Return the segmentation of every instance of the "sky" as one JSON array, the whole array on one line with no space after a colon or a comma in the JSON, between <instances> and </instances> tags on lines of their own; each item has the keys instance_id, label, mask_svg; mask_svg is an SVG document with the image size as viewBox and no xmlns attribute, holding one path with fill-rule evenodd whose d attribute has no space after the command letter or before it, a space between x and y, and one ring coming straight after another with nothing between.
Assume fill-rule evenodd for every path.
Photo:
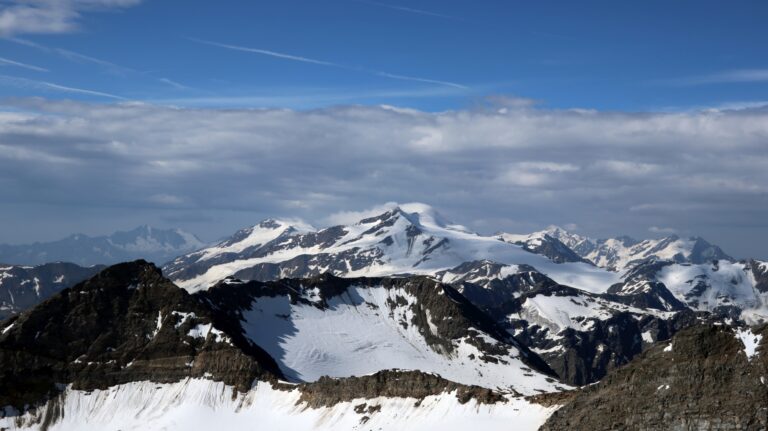
<instances>
[{"instance_id":1,"label":"sky","mask_svg":"<svg viewBox=\"0 0 768 431\"><path fill-rule=\"evenodd\" d=\"M640 238L671 234L703 236L737 257L768 258L768 15L768 3L761 1L560 2L360 0L234 2L133 0L1 0L0 17L0 242L17 243L56 239L72 233L102 234L147 223L161 227L182 227L210 241L267 217L300 218L319 226L332 224L344 215L392 202L426 201L454 221L486 234L498 231L529 232L553 224L566 225L580 234L603 237L625 234Z\"/></svg>"}]
</instances>

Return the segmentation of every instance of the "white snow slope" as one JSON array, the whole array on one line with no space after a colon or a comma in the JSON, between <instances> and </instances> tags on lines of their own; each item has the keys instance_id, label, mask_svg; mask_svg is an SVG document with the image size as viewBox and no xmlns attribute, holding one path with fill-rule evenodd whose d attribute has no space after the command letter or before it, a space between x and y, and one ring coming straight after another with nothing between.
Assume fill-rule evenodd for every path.
<instances>
[{"instance_id":1,"label":"white snow slope","mask_svg":"<svg viewBox=\"0 0 768 431\"><path fill-rule=\"evenodd\" d=\"M453 340L454 352L437 352L427 343L417 327L410 323L413 316L412 306L418 300L401 289L389 289L382 287L352 287L343 295L331 298L326 309L300 303L292 304L287 296L261 297L253 301L250 311L243 312L245 334L256 344L263 348L276 360L287 377L297 381L314 381L322 376L341 377L368 375L386 369L418 370L438 374L446 379L460 383L502 390L514 390L524 395L555 391L566 387L527 367L520 358L520 351L509 345L508 355L497 356L499 363L487 362L480 358L485 354L465 339ZM499 343L494 338L477 330L488 344ZM397 297L405 298L409 304L396 306ZM438 336L437 329L430 316L430 330Z\"/></svg>"},{"instance_id":2,"label":"white snow slope","mask_svg":"<svg viewBox=\"0 0 768 431\"><path fill-rule=\"evenodd\" d=\"M741 316L746 322L753 324L768 318L768 292L761 292L755 288L756 282L753 274L745 262L734 263L720 259L716 264L675 264L664 267L657 275L657 279L661 282L680 300L694 309L705 311L711 311L717 306L737 305L743 310Z\"/></svg>"},{"instance_id":3,"label":"white snow slope","mask_svg":"<svg viewBox=\"0 0 768 431\"><path fill-rule=\"evenodd\" d=\"M431 431L437 429L446 431L476 429L487 431L504 430L531 431L539 428L556 407L546 407L528 402L521 398L508 398L505 402L488 405L471 400L465 404L460 404L453 393L427 397L417 407L415 398L388 398L358 399L316 409L299 402L300 390L286 391L276 390L266 383L259 383L247 393L240 393L222 383L199 379L190 379L172 384L160 384L148 382L136 382L88 392L67 388L62 396L61 410L63 417L49 427L48 431L99 431L234 430L295 431L323 430L336 431L352 430ZM0 428L12 430L40 430L39 417L28 413L20 418L14 417L0 418ZM360 413L354 407L364 403L370 406L381 406L381 411ZM40 415L46 408L37 409Z\"/></svg>"}]
</instances>

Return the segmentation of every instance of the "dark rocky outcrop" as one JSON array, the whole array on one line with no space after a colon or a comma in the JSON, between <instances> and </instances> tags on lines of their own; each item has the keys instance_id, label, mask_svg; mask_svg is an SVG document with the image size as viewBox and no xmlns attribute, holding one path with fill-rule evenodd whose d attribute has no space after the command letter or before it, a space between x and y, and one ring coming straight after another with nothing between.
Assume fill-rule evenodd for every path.
<instances>
[{"instance_id":1,"label":"dark rocky outcrop","mask_svg":"<svg viewBox=\"0 0 768 431\"><path fill-rule=\"evenodd\" d=\"M575 392L570 400L552 415L542 429L548 431L581 429L588 430L612 430L617 429L650 430L666 429L677 430L765 430L768 425L768 326L752 330L762 337L754 355L748 357L744 345L732 328L721 325L698 325L679 332L670 342L660 343L639 356L631 363L612 372L597 384L585 387ZM747 335L753 340L758 337Z\"/></svg>"},{"instance_id":2,"label":"dark rocky outcrop","mask_svg":"<svg viewBox=\"0 0 768 431\"><path fill-rule=\"evenodd\" d=\"M332 406L341 402L347 402L359 398L393 397L422 399L426 397L456 391L457 399L463 404L472 399L485 404L500 402L506 400L502 395L491 390L476 386L463 385L446 380L436 375L418 371L386 370L367 376L343 378L338 379L334 378L324 377L315 382L298 385L301 392L300 402L306 402L309 407L317 408L327 406Z\"/></svg>"},{"instance_id":3,"label":"dark rocky outcrop","mask_svg":"<svg viewBox=\"0 0 768 431\"><path fill-rule=\"evenodd\" d=\"M565 329L555 341L548 337L546 331L536 326L528 328L516 337L523 343L544 350L552 350L539 354L558 375L562 381L579 386L597 382L612 370L627 364L649 346L641 334L646 333L655 341L668 339L678 331L697 323L698 318L695 312L687 311L675 314L671 319L665 319L650 315L637 316L627 312L620 312L605 320L593 319L590 331L578 331L571 328Z\"/></svg>"},{"instance_id":4,"label":"dark rocky outcrop","mask_svg":"<svg viewBox=\"0 0 768 431\"><path fill-rule=\"evenodd\" d=\"M56 392L58 384L72 384L74 388L89 390L132 381L149 380L159 382L173 382L186 377L209 377L247 391L256 377L268 379L281 375L275 361L258 347L251 344L235 328L237 324L223 314L217 315L209 306L163 278L158 268L144 260L111 266L88 280L63 291L32 309L2 323L0 338L0 405L21 406L38 403Z\"/></svg>"}]
</instances>

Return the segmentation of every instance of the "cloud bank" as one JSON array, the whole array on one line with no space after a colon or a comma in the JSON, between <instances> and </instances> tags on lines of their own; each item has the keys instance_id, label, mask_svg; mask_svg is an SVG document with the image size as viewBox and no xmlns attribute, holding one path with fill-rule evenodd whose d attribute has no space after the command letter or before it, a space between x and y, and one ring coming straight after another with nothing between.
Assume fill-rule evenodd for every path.
<instances>
[{"instance_id":1,"label":"cloud bank","mask_svg":"<svg viewBox=\"0 0 768 431\"><path fill-rule=\"evenodd\" d=\"M142 0L10 0L0 3L0 35L5 37L22 34L43 34L72 32L78 29L78 22L84 12L100 11L130 7L139 4Z\"/></svg>"},{"instance_id":2,"label":"cloud bank","mask_svg":"<svg viewBox=\"0 0 768 431\"><path fill-rule=\"evenodd\" d=\"M244 110L184 109L137 103L93 104L42 99L8 100L0 114L0 198L10 213L37 205L47 205L52 214L35 214L35 224L78 213L78 208L100 208L100 222L131 213L150 223L164 216L183 223L187 219L204 238L223 234L242 226L224 225L215 213L241 213L234 223L249 224L268 216L296 216L321 225L359 215L354 212L387 202L428 202L455 221L484 232L499 230L525 231L553 224L577 223L581 233L598 235L665 233L673 226L680 235L699 234L723 245L731 254L768 257L768 110L760 109L674 113L623 113L582 110L547 110L528 103L437 113L387 107L348 106L305 111L280 109ZM9 236L21 226L0 222L0 234Z\"/></svg>"}]
</instances>

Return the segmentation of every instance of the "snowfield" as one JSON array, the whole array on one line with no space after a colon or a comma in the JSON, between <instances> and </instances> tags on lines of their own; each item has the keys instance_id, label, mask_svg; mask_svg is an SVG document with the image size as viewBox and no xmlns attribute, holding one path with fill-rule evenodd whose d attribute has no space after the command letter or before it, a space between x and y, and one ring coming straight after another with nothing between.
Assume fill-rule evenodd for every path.
<instances>
[{"instance_id":1,"label":"snowfield","mask_svg":"<svg viewBox=\"0 0 768 431\"><path fill-rule=\"evenodd\" d=\"M526 299L523 304L521 312L512 316L549 329L552 337L569 328L581 331L589 331L594 323L589 319L606 320L610 318L618 311L624 311L632 313L637 316L652 315L664 318L670 318L675 313L649 309L641 309L614 302L607 301L603 299L589 297L584 295L572 296L548 296L541 295Z\"/></svg>"},{"instance_id":2,"label":"snowfield","mask_svg":"<svg viewBox=\"0 0 768 431\"><path fill-rule=\"evenodd\" d=\"M333 377L362 376L389 369L417 370L435 373L446 379L460 383L508 391L512 389L524 395L555 391L565 386L531 369L519 359L520 352L510 345L510 355L502 357L508 364L488 362L480 359L485 354L463 339L455 343L453 352L442 352L429 345L416 326L410 323L413 316L410 306L416 303L416 298L399 289L353 287L341 296L330 298L327 310L304 304L291 304L287 296L256 298L250 310L243 313L243 327L248 338L264 349L277 361L285 375L295 381L312 382L325 375ZM398 297L407 299L408 304L392 308ZM481 332L487 343L495 344L496 340ZM435 332L436 328L430 323L431 330Z\"/></svg>"},{"instance_id":3,"label":"snowfield","mask_svg":"<svg viewBox=\"0 0 768 431\"><path fill-rule=\"evenodd\" d=\"M756 282L753 274L747 268L745 263L741 262L734 263L722 260L712 263L699 265L685 264L675 264L664 267L657 276L676 297L694 309L704 311L710 311L719 306L736 305L743 309L741 317L749 323L758 323L760 319L768 319L768 292L761 292L755 288Z\"/></svg>"},{"instance_id":4,"label":"snowfield","mask_svg":"<svg viewBox=\"0 0 768 431\"><path fill-rule=\"evenodd\" d=\"M388 398L358 399L316 409L299 403L300 390L286 391L274 389L267 383L260 382L252 390L243 394L222 383L201 379L188 379L174 384L160 384L149 382L136 382L88 392L67 388L58 400L62 417L48 428L49 431L120 431L213 430L253 429L269 431L350 430L409 430L416 431L481 429L485 431L504 430L531 431L539 428L556 407L546 407L528 402L521 398L508 398L506 402L487 405L471 401L461 405L453 392L427 397L416 407L416 398ZM39 430L38 417L28 413L19 418L13 416L0 418L0 428L12 430ZM354 407L364 403L370 406L381 406L381 411L360 413ZM41 416L46 408L37 410Z\"/></svg>"}]
</instances>

